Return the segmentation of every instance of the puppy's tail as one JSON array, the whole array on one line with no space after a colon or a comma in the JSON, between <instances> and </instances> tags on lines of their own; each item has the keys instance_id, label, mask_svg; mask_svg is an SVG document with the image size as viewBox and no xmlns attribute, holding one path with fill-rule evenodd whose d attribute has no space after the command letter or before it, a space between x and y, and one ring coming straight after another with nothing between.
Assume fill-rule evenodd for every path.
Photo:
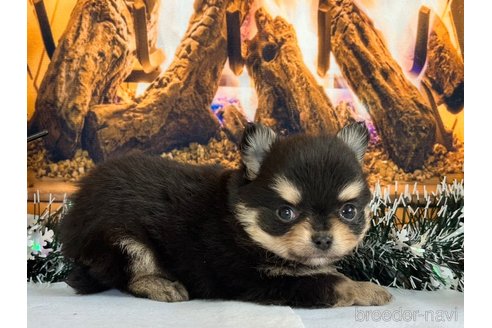
<instances>
[{"instance_id":1,"label":"puppy's tail","mask_svg":"<svg viewBox=\"0 0 492 328\"><path fill-rule=\"evenodd\" d=\"M69 274L65 281L68 285L75 289L78 294L91 294L101 292L110 289L110 287L103 284L92 276L89 271L87 267L75 264L72 270Z\"/></svg>"}]
</instances>

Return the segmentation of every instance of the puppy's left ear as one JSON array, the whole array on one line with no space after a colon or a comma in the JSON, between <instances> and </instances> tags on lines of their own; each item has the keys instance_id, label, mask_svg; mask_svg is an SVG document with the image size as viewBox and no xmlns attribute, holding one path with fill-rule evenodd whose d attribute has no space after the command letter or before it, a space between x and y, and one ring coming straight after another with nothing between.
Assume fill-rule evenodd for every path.
<instances>
[{"instance_id":1,"label":"puppy's left ear","mask_svg":"<svg viewBox=\"0 0 492 328\"><path fill-rule=\"evenodd\" d=\"M337 133L337 137L343 141L354 151L357 158L359 162L362 162L365 153L368 145L369 139L369 132L364 122L356 122L349 124L344 127Z\"/></svg>"},{"instance_id":2,"label":"puppy's left ear","mask_svg":"<svg viewBox=\"0 0 492 328\"><path fill-rule=\"evenodd\" d=\"M269 152L272 145L277 139L276 133L271 129L261 124L248 123L244 131L240 146L242 161L245 167L245 174L247 179L253 180L258 176L261 165L267 153Z\"/></svg>"}]
</instances>

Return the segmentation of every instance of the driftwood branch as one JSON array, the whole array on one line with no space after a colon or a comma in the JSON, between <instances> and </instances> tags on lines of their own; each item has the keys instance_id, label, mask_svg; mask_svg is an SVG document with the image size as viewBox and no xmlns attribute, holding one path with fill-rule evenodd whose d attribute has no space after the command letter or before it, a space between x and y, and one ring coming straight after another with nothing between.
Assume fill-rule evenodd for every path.
<instances>
[{"instance_id":1,"label":"driftwood branch","mask_svg":"<svg viewBox=\"0 0 492 328\"><path fill-rule=\"evenodd\" d=\"M41 84L35 106L35 112L29 124L29 132L34 133L44 129L49 130L49 135L45 137L45 146L54 160L60 159L71 158L80 146L80 139L85 117L91 105L112 101L118 86L131 71L133 64L135 47L133 25L130 12L124 0L79 0L74 9L67 27L53 55L52 60Z\"/></svg>"},{"instance_id":2,"label":"driftwood branch","mask_svg":"<svg viewBox=\"0 0 492 328\"><path fill-rule=\"evenodd\" d=\"M282 133L295 133L299 132L320 133L335 133L340 127L336 113L328 97L304 63L293 26L281 17L272 18L266 11L260 8L255 15L258 32L252 40L247 43L247 52L246 63L249 75L253 78L258 97L258 106L254 120L272 127Z\"/></svg>"},{"instance_id":3,"label":"driftwood branch","mask_svg":"<svg viewBox=\"0 0 492 328\"><path fill-rule=\"evenodd\" d=\"M444 24L436 14L434 21L433 28L429 36L427 68L424 75L425 79L428 81L432 88L440 97L440 102L445 103L450 111L456 113L463 109L464 103L464 63L462 57L452 43L448 32Z\"/></svg>"},{"instance_id":4,"label":"driftwood branch","mask_svg":"<svg viewBox=\"0 0 492 328\"><path fill-rule=\"evenodd\" d=\"M360 100L367 108L381 137L383 145L391 159L402 168L408 171L420 168L431 151L435 141L436 127L432 112L422 96L414 85L406 79L400 67L392 57L381 37L375 28L371 20L350 0L329 0L332 17L332 50L343 75L352 89Z\"/></svg>"},{"instance_id":5,"label":"driftwood branch","mask_svg":"<svg viewBox=\"0 0 492 328\"><path fill-rule=\"evenodd\" d=\"M249 8L250 1L234 1L240 4L225 0L197 0L194 7L195 11L191 18L186 32L167 71L154 81L143 96L132 103L126 104L93 106L87 117L84 132L84 147L88 149L91 156L96 161L138 150L154 153L159 153L194 142L205 143L220 130L219 122L209 108L218 87L219 79L227 57L226 22L225 15L229 5L241 10L243 20Z\"/></svg>"}]
</instances>

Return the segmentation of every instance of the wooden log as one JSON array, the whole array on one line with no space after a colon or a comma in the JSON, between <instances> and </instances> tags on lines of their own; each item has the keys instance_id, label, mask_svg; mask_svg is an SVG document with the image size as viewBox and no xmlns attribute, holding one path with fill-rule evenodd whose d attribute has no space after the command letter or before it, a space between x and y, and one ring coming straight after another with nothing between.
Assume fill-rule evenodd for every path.
<instances>
[{"instance_id":1,"label":"wooden log","mask_svg":"<svg viewBox=\"0 0 492 328\"><path fill-rule=\"evenodd\" d=\"M148 18L148 12L152 7L152 1L138 0L134 0L132 6L133 22L135 29L136 53L137 57L142 69L145 74L151 74L157 71L160 75L160 65L165 61L165 53L160 49L155 49L155 46L156 40L149 40L149 34L155 38L157 38L157 28L156 24L153 26L149 26L148 22L153 17ZM149 31L149 27L153 29Z\"/></svg>"},{"instance_id":2,"label":"wooden log","mask_svg":"<svg viewBox=\"0 0 492 328\"><path fill-rule=\"evenodd\" d=\"M219 79L227 57L227 48L225 14L229 5L237 5L245 17L251 1L203 0L197 0L194 7L195 11L191 18L186 32L168 69L157 80L153 82L144 95L133 103L116 105L106 105L94 106L87 116L84 132L84 146L95 161L100 161L112 156L116 156L137 150L153 153L159 153L194 142L205 143L220 130L220 124L209 107L218 88Z\"/></svg>"},{"instance_id":3,"label":"wooden log","mask_svg":"<svg viewBox=\"0 0 492 328\"><path fill-rule=\"evenodd\" d=\"M56 48L51 29L49 20L44 3L44 0L34 0L33 3L36 12L36 16L39 24L41 35L43 42L45 50L49 58L51 59L55 49Z\"/></svg>"},{"instance_id":4,"label":"wooden log","mask_svg":"<svg viewBox=\"0 0 492 328\"><path fill-rule=\"evenodd\" d=\"M229 66L232 71L235 75L239 75L242 73L244 65L244 58L242 57L241 44L242 46L240 30L241 24L241 13L238 9L234 11L228 11L226 14L227 38L228 54Z\"/></svg>"},{"instance_id":5,"label":"wooden log","mask_svg":"<svg viewBox=\"0 0 492 328\"><path fill-rule=\"evenodd\" d=\"M419 11L417 26L417 31L414 52L413 64L410 70L413 74L418 75L420 74L426 62L427 57L427 53L428 39L429 29L430 15L431 11L428 7L423 5Z\"/></svg>"},{"instance_id":6,"label":"wooden log","mask_svg":"<svg viewBox=\"0 0 492 328\"><path fill-rule=\"evenodd\" d=\"M371 20L350 0L330 0L330 7L332 11L332 50L344 77L361 102L366 106L374 122L385 149L392 160L399 166L408 172L421 167L431 151L435 141L436 128L432 112L415 86L406 79L400 67L392 57L383 40L375 28Z\"/></svg>"},{"instance_id":7,"label":"wooden log","mask_svg":"<svg viewBox=\"0 0 492 328\"><path fill-rule=\"evenodd\" d=\"M326 74L330 65L331 41L330 42L331 34L331 15L328 4L327 0L319 0L317 15L318 31L318 44L317 67L317 74L323 78Z\"/></svg>"},{"instance_id":8,"label":"wooden log","mask_svg":"<svg viewBox=\"0 0 492 328\"><path fill-rule=\"evenodd\" d=\"M445 103L451 112L456 113L463 109L464 103L464 63L462 57L452 43L448 31L440 18L436 15L434 21L433 27L429 37L428 48L428 55L427 68L425 72L424 77L429 83L434 91L440 96L438 103Z\"/></svg>"},{"instance_id":9,"label":"wooden log","mask_svg":"<svg viewBox=\"0 0 492 328\"><path fill-rule=\"evenodd\" d=\"M80 138L85 118L90 106L104 102L112 102L117 88L132 69L135 49L134 30L130 12L124 0L79 0L76 5L66 28L53 55L52 60L42 81L35 104L35 112L28 126L29 132L33 133L45 129L49 131L49 135L45 139L45 145L52 159L57 160L71 158L80 146Z\"/></svg>"},{"instance_id":10,"label":"wooden log","mask_svg":"<svg viewBox=\"0 0 492 328\"><path fill-rule=\"evenodd\" d=\"M255 17L258 31L254 38L247 43L246 65L249 74L253 79L258 97L258 106L255 116L255 121L260 122L283 134L288 134L301 132L318 133L335 133L340 127L335 110L326 94L304 63L293 26L281 17L272 18L263 8L256 10Z\"/></svg>"},{"instance_id":11,"label":"wooden log","mask_svg":"<svg viewBox=\"0 0 492 328\"><path fill-rule=\"evenodd\" d=\"M222 121L223 129L227 136L230 140L238 145L240 144L244 131L248 123L248 121L242 112L234 105L228 105L221 109Z\"/></svg>"}]
</instances>

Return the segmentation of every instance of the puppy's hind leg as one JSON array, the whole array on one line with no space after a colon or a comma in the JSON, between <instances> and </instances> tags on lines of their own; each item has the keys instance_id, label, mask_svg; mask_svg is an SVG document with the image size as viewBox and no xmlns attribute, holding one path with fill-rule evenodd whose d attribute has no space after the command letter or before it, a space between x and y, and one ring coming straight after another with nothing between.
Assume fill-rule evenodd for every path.
<instances>
[{"instance_id":1,"label":"puppy's hind leg","mask_svg":"<svg viewBox=\"0 0 492 328\"><path fill-rule=\"evenodd\" d=\"M68 285L75 289L78 294L89 294L101 292L106 290L110 288L102 283L98 280L93 277L90 273L90 269L80 264L76 263L71 271L67 277L65 281Z\"/></svg>"},{"instance_id":2,"label":"puppy's hind leg","mask_svg":"<svg viewBox=\"0 0 492 328\"><path fill-rule=\"evenodd\" d=\"M188 292L184 286L178 281L171 281L168 276L162 269L158 267L153 252L145 245L130 238L120 240L119 244L129 257L129 264L130 279L128 283L128 291L138 297L143 297L159 301L170 302L176 302L189 300Z\"/></svg>"}]
</instances>

